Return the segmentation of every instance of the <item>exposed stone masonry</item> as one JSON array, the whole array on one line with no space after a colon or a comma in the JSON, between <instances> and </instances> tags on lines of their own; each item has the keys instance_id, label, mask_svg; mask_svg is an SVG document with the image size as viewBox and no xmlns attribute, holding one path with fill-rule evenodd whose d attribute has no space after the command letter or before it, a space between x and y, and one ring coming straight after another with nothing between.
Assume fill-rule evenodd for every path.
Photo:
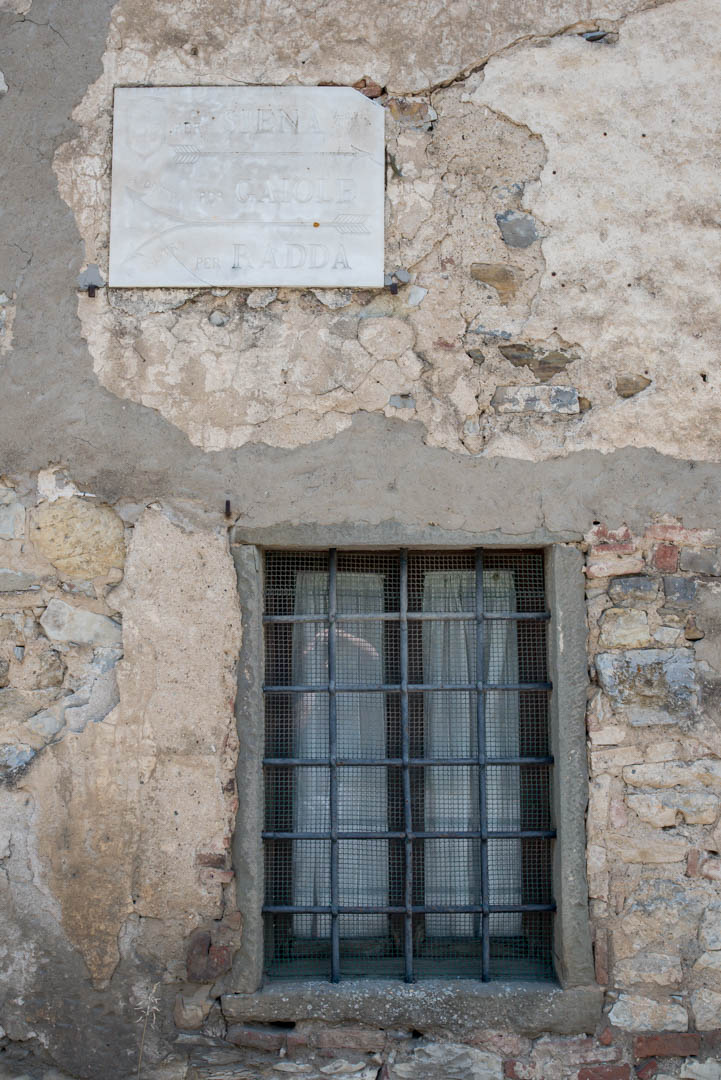
<instances>
[{"instance_id":1,"label":"exposed stone masonry","mask_svg":"<svg viewBox=\"0 0 721 1080\"><path fill-rule=\"evenodd\" d=\"M0 0L0 106L7 171L0 256L0 602L0 1078L50 1080L287 1080L721 1080L721 551L719 475L718 122L719 0L487 0L410 0L361 6L356 0ZM404 984L378 992L371 1020L362 988L334 1022L311 991L303 1010L251 1017L233 982L244 942L231 838L249 824L237 819L235 702L242 613L227 533L233 523L255 536L308 527L319 544L348 525L402 545L410 533L431 548L436 531L465 546L482 533L505 545L571 543L586 555L589 672L587 866L596 976L604 991L603 1012L579 1024L572 1009L552 1028L550 997L518 1017L519 989L473 996L470 1020L456 984L434 989L434 1009L407 1014ZM354 85L384 109L387 136L385 289L114 290L106 287L112 94L115 85L301 84ZM600 1008L598 986L575 988Z\"/></svg>"},{"instance_id":2,"label":"exposed stone masonry","mask_svg":"<svg viewBox=\"0 0 721 1080\"><path fill-rule=\"evenodd\" d=\"M658 1075L714 1080L721 1012L721 737L715 715L721 677L721 583L718 534L661 517L636 536L625 525L597 523L585 539L590 664L593 674L587 717L591 783L588 816L588 874L597 980L607 988L606 1009L595 1038L544 1036L534 1041L509 1032L396 1031L301 1020L290 1028L239 1022L223 1012L213 984L230 966L243 929L232 896L234 877L228 854L235 802L232 784L235 740L231 711L217 723L206 782L193 784L203 758L190 765L182 746L193 747L195 726L166 728L164 757L147 745L138 758L140 785L154 780L158 810L178 800L178 783L191 797L193 830L172 826L172 814L161 828L173 836L171 861L128 843L127 820L111 824L112 790L104 788L107 857L94 864L95 886L71 838L66 858L80 858L82 894L101 890L105 924L79 918L80 896L57 861L56 780L76 758L89 729L113 731L127 745L133 700L167 708L151 687L162 669L166 678L190 655L197 628L179 622L164 646L157 638L146 681L138 652L143 618L156 636L162 609L153 598L169 598L155 553L166 558L178 543L198 550L193 572L196 596L213 587L215 571L205 537L201 549L158 512L100 505L56 468L40 475L35 489L5 481L2 496L2 719L0 757L8 799L32 795L38 827L34 886L59 899L66 932L79 949L97 986L105 984L121 959L113 937L135 938L134 948L146 951L179 1034L169 1060L190 1061L197 1077L211 1077L222 1063L270 1078L363 1076L455 1078L503 1076L513 1080L630 1080L632 1066L641 1080ZM224 658L228 697L238 637L222 642L218 623L203 648ZM33 1006L17 1008L10 999L4 1026L13 1039L29 1037ZM88 789L72 798L68 808L88 822L102 807ZM186 845L200 889L194 901L177 857ZM0 860L12 860L17 840L12 826L0 836ZM135 656L118 689L116 670L124 649ZM165 901L159 905L157 871L166 876ZM225 587L232 611L234 582L227 568ZM94 737L94 770L101 768L101 743ZM126 561L127 536L131 555L122 589L118 587ZM123 876L127 873L135 883L126 900ZM175 573L165 568L169 588L175 589Z\"/></svg>"}]
</instances>

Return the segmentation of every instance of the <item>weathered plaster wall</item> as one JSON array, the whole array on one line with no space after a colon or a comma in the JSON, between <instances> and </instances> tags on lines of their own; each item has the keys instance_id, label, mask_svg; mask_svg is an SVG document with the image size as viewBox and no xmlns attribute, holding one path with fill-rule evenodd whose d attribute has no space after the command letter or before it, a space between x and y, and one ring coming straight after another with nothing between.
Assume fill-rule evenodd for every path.
<instances>
[{"instance_id":1,"label":"weathered plaster wall","mask_svg":"<svg viewBox=\"0 0 721 1080\"><path fill-rule=\"evenodd\" d=\"M106 1076L119 1051L129 1072L138 1049L133 1010L154 985L185 978L186 940L200 923L211 925L220 939L234 909L229 849L237 802L233 777L237 744L233 714L240 623L235 575L225 534L172 523L159 508L149 508L124 523L115 511L86 495L58 494L57 472L40 478L52 500L4 488L1 586L0 705L0 853L5 911L0 937L5 970L0 996L3 1026L13 1040L37 1039L79 1070ZM60 989L68 950L75 949L73 1004L89 1026L82 1044L66 1045L62 1030L67 1023ZM103 990L116 1019L109 1043L91 1017L97 998L90 989ZM48 955L59 941L60 956Z\"/></svg>"},{"instance_id":2,"label":"weathered plaster wall","mask_svg":"<svg viewBox=\"0 0 721 1080\"><path fill-rule=\"evenodd\" d=\"M461 452L541 459L582 448L608 450L629 445L716 461L720 391L704 340L719 333L719 314L714 277L717 150L708 145L715 127L715 73L721 42L714 4L687 0L636 14L612 8L590 12L581 4L547 28L542 17L532 36L500 23L495 44L509 48L483 66L491 42L477 41L476 73L441 87L449 66L406 72L376 52L364 71L389 91L378 98L387 117L387 271L403 270L398 294L336 290L103 291L94 299L80 299L79 312L100 382L114 393L158 410L200 447L215 451L256 441L290 447L335 435L360 411L381 413L396 420L420 419L428 443ZM160 32L155 9L125 0L114 9L102 75L73 114L82 132L58 151L55 165L62 195L75 212L88 260L106 272L112 94L114 85L224 81L269 82L332 80L353 81L317 21L291 23L285 34L300 58L295 71L265 43L260 67L252 33L243 41L223 30L226 9L221 4L214 33L223 44L210 65L194 4L177 6ZM600 42L582 35L600 24L609 32ZM439 8L437 16L454 24L462 13ZM309 68L307 33L319 36Z\"/></svg>"},{"instance_id":3,"label":"weathered plaster wall","mask_svg":"<svg viewBox=\"0 0 721 1080\"><path fill-rule=\"evenodd\" d=\"M0 0L0 106L4 209L0 248L0 599L0 1026L0 1072L43 1076L26 1047L82 1077L132 1075L146 1016L148 1076L175 1076L337 1076L426 1078L507 1076L512 1080L630 1080L631 1073L718 1080L719 995L717 921L720 780L718 731L719 545L717 172L719 155L715 94L720 19L716 1L678 0L666 4L561 2L354 4ZM598 1036L528 1038L505 1030L434 1030L420 1043L405 1031L305 1020L286 1030L246 1023L238 1002L216 1000L241 935L229 846L235 810L233 702L240 613L226 531L231 523L262 544L313 524L323 546L349 523L367 523L369 543L432 542L439 527L462 543L481 532L520 542L568 541L588 552L591 788L589 866L598 980L610 990ZM99 292L93 300L77 288L78 273L90 262L106 268L112 87L120 83L353 83L364 77L377 83L388 126L387 270L398 272L398 292ZM643 1031L678 1030L672 1041L644 1042Z\"/></svg>"}]
</instances>

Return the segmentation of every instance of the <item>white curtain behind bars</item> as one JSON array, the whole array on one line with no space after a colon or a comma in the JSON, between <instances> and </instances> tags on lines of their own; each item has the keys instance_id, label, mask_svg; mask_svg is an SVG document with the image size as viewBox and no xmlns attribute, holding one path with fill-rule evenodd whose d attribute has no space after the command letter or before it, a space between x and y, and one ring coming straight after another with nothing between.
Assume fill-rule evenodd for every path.
<instances>
[{"instance_id":1,"label":"white curtain behind bars","mask_svg":"<svg viewBox=\"0 0 721 1080\"><path fill-rule=\"evenodd\" d=\"M339 842L339 903L343 905L388 905L388 841L347 840ZM388 831L387 776L385 767L342 767L338 771L338 826L340 831ZM386 757L386 745L384 693L337 694L337 752L344 757ZM384 680L383 624L379 622L336 623L336 681L341 684L382 684ZM330 904L330 841L293 841L293 904L321 906ZM330 830L328 768L295 768L294 831L319 831ZM328 624L307 622L293 625L293 683L303 685L328 683ZM295 694L295 757L328 756L328 693ZM338 610L345 614L383 612L383 578L382 574L339 572L336 585ZM295 613L308 614L328 612L328 574L324 572L300 572L296 578ZM341 937L378 936L387 933L387 915L339 916ZM327 938L330 934L330 916L309 914L292 917L295 936Z\"/></svg>"},{"instance_id":2,"label":"white curtain behind bars","mask_svg":"<svg viewBox=\"0 0 721 1080\"><path fill-rule=\"evenodd\" d=\"M430 905L474 905L482 902L479 841L438 839L425 841L425 904ZM479 828L479 794L476 768L459 766L425 768L425 826L427 831L457 831ZM425 695L425 754L429 757L471 757L477 753L475 693L455 692L430 692ZM475 625L473 621L425 622L423 628L423 682L475 682ZM519 755L519 708L517 692L486 693L485 724L488 756ZM488 844L489 902L493 904L521 904L521 844L519 840L494 840ZM475 573L471 571L437 571L424 575L423 611L473 611L475 607ZM519 768L495 766L487 769L488 830L516 829L520 827ZM518 683L518 663L516 623L503 621L485 623L485 683ZM516 608L513 574L502 571L483 571L485 610L513 612ZM430 936L479 936L479 915L451 913L426 915L426 933ZM520 934L521 914L498 914L490 916L489 925L491 936Z\"/></svg>"}]
</instances>

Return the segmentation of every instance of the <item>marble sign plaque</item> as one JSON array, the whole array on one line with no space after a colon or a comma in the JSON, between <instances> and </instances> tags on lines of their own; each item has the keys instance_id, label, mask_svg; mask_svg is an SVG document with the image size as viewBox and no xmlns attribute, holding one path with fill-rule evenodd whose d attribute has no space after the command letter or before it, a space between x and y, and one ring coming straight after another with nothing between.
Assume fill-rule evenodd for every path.
<instances>
[{"instance_id":1,"label":"marble sign plaque","mask_svg":"<svg viewBox=\"0 0 721 1080\"><path fill-rule=\"evenodd\" d=\"M353 89L341 87L194 87L116 88L114 104L109 285L119 287L261 286L376 287L383 286L384 110Z\"/></svg>"}]
</instances>

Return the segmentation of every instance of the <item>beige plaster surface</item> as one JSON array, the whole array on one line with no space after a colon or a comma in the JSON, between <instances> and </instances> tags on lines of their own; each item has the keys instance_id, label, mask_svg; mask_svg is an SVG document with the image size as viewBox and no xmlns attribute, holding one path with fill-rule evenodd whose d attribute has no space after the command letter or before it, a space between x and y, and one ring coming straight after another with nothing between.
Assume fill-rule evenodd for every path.
<instances>
[{"instance_id":1,"label":"beige plaster surface","mask_svg":"<svg viewBox=\"0 0 721 1080\"><path fill-rule=\"evenodd\" d=\"M222 884L202 872L199 853L225 854L234 814L234 790L228 786L235 762L234 673L239 643L239 610L232 563L224 536L197 531L191 534L170 523L160 510L146 510L132 531L124 583L110 594L109 602L122 615L124 658L118 666L119 704L108 717L44 751L22 785L34 796L39 852L68 937L80 951L95 985L107 983L120 958L118 938L129 915L172 924L175 949L168 949L164 961L175 957L184 939L199 922L222 915Z\"/></svg>"},{"instance_id":2,"label":"beige plaster surface","mask_svg":"<svg viewBox=\"0 0 721 1080\"><path fill-rule=\"evenodd\" d=\"M717 461L721 381L713 351L721 320L714 239L719 208L713 180L719 163L714 74L721 45L717 1L680 0L636 13L611 5L494 5L488 21L462 18L463 4L379 5L377 11L324 7L307 26L304 4L264 6L264 37L223 33L231 8L215 3L212 36L192 3L147 5L121 0L114 9L101 75L75 111L80 135L59 148L55 163L61 194L75 211L89 261L106 273L112 86L131 84L354 82L364 73L388 87L387 134L386 272L404 268L411 277L393 297L389 291L101 290L92 301L81 294L78 308L98 379L113 393L157 410L204 450L219 451L256 441L289 448L330 437L345 428L358 411L380 412L399 421L421 420L426 442L458 452L540 460L583 448L651 447L667 454ZM567 357L552 382L579 390L579 414L500 413L491 403L497 387L537 385L531 366L514 365L497 348L510 342ZM504 244L495 215L532 213L538 238L524 249ZM618 395L627 375L651 380L648 388L627 399ZM478 264L499 267L485 278L518 282L512 294L478 278ZM580 32L603 25L609 39L590 43ZM354 34L353 60L341 57L348 34ZM284 48L272 30L282 16Z\"/></svg>"}]
</instances>

